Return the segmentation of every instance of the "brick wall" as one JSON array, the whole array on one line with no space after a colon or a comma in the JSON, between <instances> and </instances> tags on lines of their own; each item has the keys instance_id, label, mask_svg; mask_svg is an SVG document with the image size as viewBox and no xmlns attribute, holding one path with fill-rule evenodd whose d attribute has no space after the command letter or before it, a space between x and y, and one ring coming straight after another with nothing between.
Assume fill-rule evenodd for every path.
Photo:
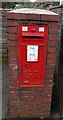
<instances>
[{"instance_id":1,"label":"brick wall","mask_svg":"<svg viewBox=\"0 0 63 120\"><path fill-rule=\"evenodd\" d=\"M7 20L7 28L8 36L7 34L8 44L8 53L9 71L9 77L10 85L9 83L10 89L9 97L10 103L10 117L13 118L18 118L16 117L22 118L26 118L43 117L48 117L50 114L51 105L52 91L53 82L54 76L54 72L56 60L56 47L58 43L57 34L58 34L57 32L59 16L57 15L56 17L55 15L53 16L42 15L38 14L39 15L33 14L26 14L12 13L8 13L6 14ZM47 53L47 57L45 81L45 85L42 87L35 87L29 88L31 87L22 88L24 87L20 88L18 86L18 70L15 69L16 65L18 66L18 57L17 59L18 53L18 49L17 51L18 45L18 29L18 25L19 23L23 23L29 24L31 23L36 24L34 23L41 24L47 24L48 26L48 42Z\"/></svg>"},{"instance_id":2,"label":"brick wall","mask_svg":"<svg viewBox=\"0 0 63 120\"><path fill-rule=\"evenodd\" d=\"M2 37L0 41L2 42L2 57L6 57L7 55L7 44L6 31L6 21L5 14L6 12L12 10L10 9L4 9L0 8L0 15L1 13L0 20L0 27L2 27L2 36L1 34Z\"/></svg>"}]
</instances>

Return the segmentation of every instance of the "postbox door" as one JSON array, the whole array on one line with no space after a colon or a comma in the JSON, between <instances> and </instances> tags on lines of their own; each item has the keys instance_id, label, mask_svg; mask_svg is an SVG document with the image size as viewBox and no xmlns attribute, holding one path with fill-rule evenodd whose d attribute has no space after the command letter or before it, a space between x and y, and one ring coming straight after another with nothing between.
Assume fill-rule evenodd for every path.
<instances>
[{"instance_id":1,"label":"postbox door","mask_svg":"<svg viewBox=\"0 0 63 120\"><path fill-rule=\"evenodd\" d=\"M42 51L43 53L42 49L43 51L42 47L44 46L32 45L26 45L22 46L22 52L23 50L22 56L23 56L21 68L22 69L21 78L22 82L21 80L22 84L27 85L25 84L32 85L37 84L38 85L42 84L42 74L41 76L42 72ZM26 50L26 54L25 52Z\"/></svg>"}]
</instances>

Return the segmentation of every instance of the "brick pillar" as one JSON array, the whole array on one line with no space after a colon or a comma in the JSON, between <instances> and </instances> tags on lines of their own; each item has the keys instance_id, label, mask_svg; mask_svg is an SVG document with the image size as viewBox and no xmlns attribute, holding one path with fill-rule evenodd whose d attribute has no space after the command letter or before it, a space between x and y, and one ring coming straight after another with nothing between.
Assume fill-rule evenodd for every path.
<instances>
[{"instance_id":1,"label":"brick pillar","mask_svg":"<svg viewBox=\"0 0 63 120\"><path fill-rule=\"evenodd\" d=\"M8 44L8 54L9 72L9 78L10 84L9 82L10 91L9 95L10 103L10 117L13 118L26 118L43 117L49 117L50 115L51 106L52 92L52 87L54 83L53 82L54 76L54 72L56 60L56 48L58 41L57 37L58 31L58 25L59 17L58 15L53 13L53 15L47 13L46 16L43 12L42 9L40 15L39 12L37 14L29 13L24 13L26 10L25 8L23 13L18 13L17 14L17 10L14 14L14 12L10 12L6 14L7 22L7 28L8 36L7 34ZM25 24L23 23L28 24L35 24L48 25L48 35L47 52L47 57L46 68L45 81L45 85L42 87L33 87L19 88L18 83L18 69L16 69L16 66L18 66L18 49L17 51L18 45L18 24ZM19 10L22 11L22 9Z\"/></svg>"}]
</instances>

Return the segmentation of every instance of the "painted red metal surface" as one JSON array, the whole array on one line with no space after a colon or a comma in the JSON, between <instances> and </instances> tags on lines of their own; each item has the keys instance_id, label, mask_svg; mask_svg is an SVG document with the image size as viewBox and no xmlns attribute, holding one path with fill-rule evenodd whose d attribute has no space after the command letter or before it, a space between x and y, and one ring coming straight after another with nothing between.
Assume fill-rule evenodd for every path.
<instances>
[{"instance_id":1,"label":"painted red metal surface","mask_svg":"<svg viewBox=\"0 0 63 120\"><path fill-rule=\"evenodd\" d=\"M48 31L48 26L46 25L33 25L23 24L19 24L18 27L18 68L19 72L18 79L18 83L19 87L32 87L43 86L45 82L45 78L46 64L46 55L47 47Z\"/></svg>"}]
</instances>

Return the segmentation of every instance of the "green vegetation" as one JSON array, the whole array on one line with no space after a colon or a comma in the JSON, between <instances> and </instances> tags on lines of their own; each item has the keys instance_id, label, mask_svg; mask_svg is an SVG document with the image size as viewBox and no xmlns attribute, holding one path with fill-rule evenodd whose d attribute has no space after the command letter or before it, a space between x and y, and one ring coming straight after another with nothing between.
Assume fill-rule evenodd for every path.
<instances>
[{"instance_id":1,"label":"green vegetation","mask_svg":"<svg viewBox=\"0 0 63 120\"><path fill-rule=\"evenodd\" d=\"M1 62L1 60L3 64L4 64L8 63L8 59L9 58L5 57L0 59L0 64Z\"/></svg>"},{"instance_id":2,"label":"green vegetation","mask_svg":"<svg viewBox=\"0 0 63 120\"><path fill-rule=\"evenodd\" d=\"M7 9L14 8L15 6L15 2L2 2L2 8Z\"/></svg>"},{"instance_id":3,"label":"green vegetation","mask_svg":"<svg viewBox=\"0 0 63 120\"><path fill-rule=\"evenodd\" d=\"M24 8L32 8L33 6L34 5L30 2L3 2L2 4L2 8L8 8L6 9L13 8L17 8L15 9Z\"/></svg>"},{"instance_id":4,"label":"green vegetation","mask_svg":"<svg viewBox=\"0 0 63 120\"><path fill-rule=\"evenodd\" d=\"M16 4L15 9L24 8L33 8L33 6L31 2L22 2L24 3Z\"/></svg>"}]
</instances>

